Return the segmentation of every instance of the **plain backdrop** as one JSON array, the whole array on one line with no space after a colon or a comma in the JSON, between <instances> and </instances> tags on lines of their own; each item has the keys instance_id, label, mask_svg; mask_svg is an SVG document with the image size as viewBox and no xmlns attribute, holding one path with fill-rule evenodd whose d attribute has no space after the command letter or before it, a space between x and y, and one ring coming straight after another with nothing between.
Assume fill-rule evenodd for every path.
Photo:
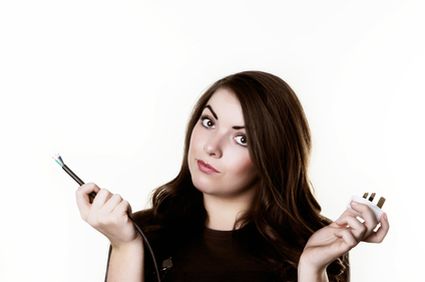
<instances>
[{"instance_id":1,"label":"plain backdrop","mask_svg":"<svg viewBox=\"0 0 425 282\"><path fill-rule=\"evenodd\" d=\"M81 219L75 201L75 191L78 186L50 157L57 153L85 182L94 182L129 201L134 211L147 208L152 190L175 177L181 164L186 124L196 100L216 80L232 73L247 70L262 70L278 75L294 89L303 105L312 131L313 143L310 177L324 214L334 220L342 213L352 195L375 191L388 199L383 209L388 213L391 229L383 244L362 243L351 251L352 281L421 281L422 273L420 259L424 255L422 210L425 193L422 179L424 164L424 92L423 77L425 61L424 6L422 1L184 1L89 0L61 1L1 0L0 5L0 164L1 183L0 281L103 281L109 241Z\"/></svg>"}]
</instances>

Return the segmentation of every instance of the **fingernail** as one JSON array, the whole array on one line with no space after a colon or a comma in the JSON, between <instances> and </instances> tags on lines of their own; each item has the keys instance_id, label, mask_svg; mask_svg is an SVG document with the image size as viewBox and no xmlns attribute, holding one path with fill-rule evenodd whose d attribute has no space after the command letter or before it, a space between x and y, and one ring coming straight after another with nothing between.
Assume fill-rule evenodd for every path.
<instances>
[{"instance_id":1,"label":"fingernail","mask_svg":"<svg viewBox=\"0 0 425 282\"><path fill-rule=\"evenodd\" d=\"M353 202L352 200L351 205L356 206L358 206L360 204L354 201Z\"/></svg>"}]
</instances>

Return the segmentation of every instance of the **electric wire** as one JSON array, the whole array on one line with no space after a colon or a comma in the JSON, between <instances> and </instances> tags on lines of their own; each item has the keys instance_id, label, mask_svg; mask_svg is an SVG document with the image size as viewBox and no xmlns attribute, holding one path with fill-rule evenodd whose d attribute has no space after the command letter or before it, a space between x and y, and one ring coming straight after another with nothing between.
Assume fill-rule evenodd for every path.
<instances>
[{"instance_id":1,"label":"electric wire","mask_svg":"<svg viewBox=\"0 0 425 282\"><path fill-rule=\"evenodd\" d=\"M137 224L131 215L132 214L128 214L129 219L133 222L134 226L141 237L146 244L153 260L156 276L158 282L161 282L161 280L156 260L153 250L147 238L141 229ZM51 158L53 158L57 164L59 164L67 173L69 175L81 186L81 185L85 184L70 168L66 166L63 160L59 154L58 154ZM95 197L97 193L93 192L89 193L90 203L92 203L92 202ZM109 251L106 272L106 276L108 271L109 267L109 262L111 250L110 246ZM106 282L106 277L105 278L105 282Z\"/></svg>"}]
</instances>

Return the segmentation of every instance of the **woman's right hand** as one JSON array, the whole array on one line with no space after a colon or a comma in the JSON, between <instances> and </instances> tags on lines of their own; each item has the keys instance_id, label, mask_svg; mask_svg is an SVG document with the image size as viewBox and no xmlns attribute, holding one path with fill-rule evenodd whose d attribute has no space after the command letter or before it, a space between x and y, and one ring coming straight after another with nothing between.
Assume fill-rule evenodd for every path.
<instances>
[{"instance_id":1,"label":"woman's right hand","mask_svg":"<svg viewBox=\"0 0 425 282\"><path fill-rule=\"evenodd\" d=\"M131 207L127 201L123 200L121 196L117 194L111 194L108 190L99 188L95 183L89 183L81 185L76 192L76 200L82 219L104 235L110 240L112 247L120 247L143 240L138 233L137 233L133 223L130 219L128 213L131 213ZM92 192L96 192L97 194L92 203L90 203L89 194Z\"/></svg>"}]
</instances>

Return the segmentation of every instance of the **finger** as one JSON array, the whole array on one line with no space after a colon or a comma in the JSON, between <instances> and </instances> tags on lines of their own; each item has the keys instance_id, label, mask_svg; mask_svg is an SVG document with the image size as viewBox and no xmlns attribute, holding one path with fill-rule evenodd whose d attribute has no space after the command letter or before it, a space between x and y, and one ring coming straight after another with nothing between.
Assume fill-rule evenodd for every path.
<instances>
[{"instance_id":1,"label":"finger","mask_svg":"<svg viewBox=\"0 0 425 282\"><path fill-rule=\"evenodd\" d=\"M362 218L363 218L365 222L364 223L367 228L366 232L365 237L368 237L373 231L377 225L378 221L374 213L370 207L368 205L360 203L353 201L351 204L352 208L356 211L360 213L361 217Z\"/></svg>"},{"instance_id":2,"label":"finger","mask_svg":"<svg viewBox=\"0 0 425 282\"><path fill-rule=\"evenodd\" d=\"M92 208L97 209L97 210L101 209L104 205L112 196L113 195L109 190L105 189L101 188L103 189L100 189L93 201L92 204Z\"/></svg>"},{"instance_id":3,"label":"finger","mask_svg":"<svg viewBox=\"0 0 425 282\"><path fill-rule=\"evenodd\" d=\"M358 242L352 233L350 229L343 229L336 233L336 236L339 237L343 240L340 245L339 247L341 252L343 252L340 254L347 252L358 244Z\"/></svg>"},{"instance_id":4,"label":"finger","mask_svg":"<svg viewBox=\"0 0 425 282\"><path fill-rule=\"evenodd\" d=\"M355 217L360 216L360 213L351 208L347 208L341 215L336 221L335 219L335 223L342 226L346 224L344 221L344 219L348 216Z\"/></svg>"},{"instance_id":5,"label":"finger","mask_svg":"<svg viewBox=\"0 0 425 282\"><path fill-rule=\"evenodd\" d=\"M80 211L81 217L85 218L91 205L90 202L89 195L92 191L97 193L100 189L95 183L88 183L80 186L76 191L76 197L77 205Z\"/></svg>"},{"instance_id":6,"label":"finger","mask_svg":"<svg viewBox=\"0 0 425 282\"><path fill-rule=\"evenodd\" d=\"M381 243L386 236L389 230L389 222L386 213L383 213L381 217L380 225L381 223L381 225L379 229L375 232L374 232L364 240L365 242L374 243Z\"/></svg>"},{"instance_id":7,"label":"finger","mask_svg":"<svg viewBox=\"0 0 425 282\"><path fill-rule=\"evenodd\" d=\"M128 202L129 201L123 200L114 208L112 212L115 213L120 216L127 215L128 215L128 212L131 211L131 208Z\"/></svg>"},{"instance_id":8,"label":"finger","mask_svg":"<svg viewBox=\"0 0 425 282\"><path fill-rule=\"evenodd\" d=\"M364 236L367 230L367 228L364 223L360 222L357 218L352 215L349 215L339 220L339 222L342 224L340 225L344 227L349 226L347 227L351 229L352 233L357 241L360 241L364 239Z\"/></svg>"},{"instance_id":9,"label":"finger","mask_svg":"<svg viewBox=\"0 0 425 282\"><path fill-rule=\"evenodd\" d=\"M103 207L103 210L106 212L112 212L115 207L123 200L121 196L118 194L114 194L105 204Z\"/></svg>"}]
</instances>

